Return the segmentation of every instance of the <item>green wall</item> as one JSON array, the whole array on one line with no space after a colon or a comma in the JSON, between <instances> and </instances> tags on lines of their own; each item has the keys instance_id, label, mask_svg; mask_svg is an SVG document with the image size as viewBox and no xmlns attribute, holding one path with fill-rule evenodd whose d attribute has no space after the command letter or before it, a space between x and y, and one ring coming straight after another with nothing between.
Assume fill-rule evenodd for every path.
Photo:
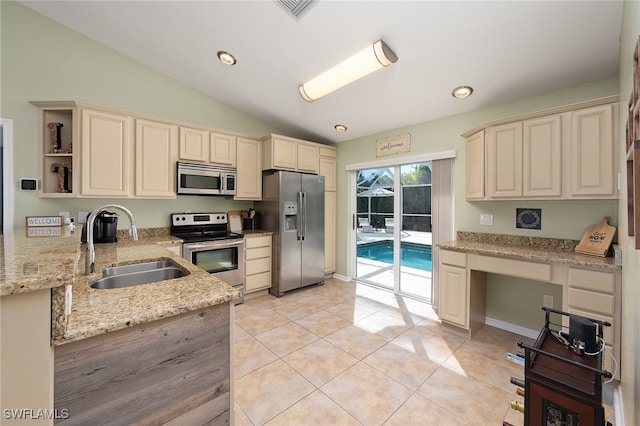
<instances>
[{"instance_id":1,"label":"green wall","mask_svg":"<svg viewBox=\"0 0 640 426\"><path fill-rule=\"evenodd\" d=\"M411 134L411 155L432 153L454 149L456 153L454 176L454 230L574 239L579 240L588 226L608 215L615 226L618 220L618 200L566 201L466 201L464 196L465 180L464 170L465 152L463 133L485 122L545 109L618 94L618 81L616 75L608 78L488 108L414 125L344 142L338 145L338 188L348 188L350 174L344 170L347 165L376 160L375 147L377 139L407 133ZM540 329L545 321L540 310L544 294L554 294L556 306L562 307L561 287L552 285L532 285L518 279L504 279L489 275L488 284L487 316L533 330ZM338 195L337 273L346 276L352 276L349 244L351 228L348 193L342 190ZM515 228L515 214L518 207L542 209L542 230L524 230ZM480 212L493 214L493 226L479 225ZM514 300L514 294L522 294ZM407 153L397 155L403 157Z\"/></svg>"},{"instance_id":2,"label":"green wall","mask_svg":"<svg viewBox=\"0 0 640 426\"><path fill-rule=\"evenodd\" d=\"M37 109L28 102L35 100L76 100L188 122L258 136L278 131L271 127L166 76L31 10L23 5L10 1L0 1L1 67L0 117L12 119L14 127L15 226L24 226L25 215L52 215L62 211L69 211L73 217L80 211L90 211L101 205L113 202L126 206L133 211L138 227L168 226L169 213L183 211L225 211L231 209L247 209L251 202L238 202L222 197L181 196L174 200L78 199L68 200L40 199L35 192L20 191L16 185L20 178L38 177ZM124 219L119 225L122 229L128 225Z\"/></svg>"}]
</instances>

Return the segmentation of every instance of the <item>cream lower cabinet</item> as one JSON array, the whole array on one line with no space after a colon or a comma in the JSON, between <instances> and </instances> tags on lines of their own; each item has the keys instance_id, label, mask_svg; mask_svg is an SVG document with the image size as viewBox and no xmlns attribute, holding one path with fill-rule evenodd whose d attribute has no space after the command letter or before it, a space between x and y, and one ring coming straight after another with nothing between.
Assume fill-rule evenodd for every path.
<instances>
[{"instance_id":1,"label":"cream lower cabinet","mask_svg":"<svg viewBox=\"0 0 640 426\"><path fill-rule=\"evenodd\" d=\"M249 293L270 288L271 284L272 252L272 235L266 236L246 236L244 245L245 255L245 293Z\"/></svg>"},{"instance_id":2,"label":"cream lower cabinet","mask_svg":"<svg viewBox=\"0 0 640 426\"><path fill-rule=\"evenodd\" d=\"M93 110L83 109L81 115L81 133L82 137L81 158L81 196L110 197L128 197L130 193L130 174L132 157L131 146L131 117Z\"/></svg>"},{"instance_id":3,"label":"cream lower cabinet","mask_svg":"<svg viewBox=\"0 0 640 426\"><path fill-rule=\"evenodd\" d=\"M237 154L236 171L236 191L234 199L239 200L262 200L262 144L261 140L238 137L236 143Z\"/></svg>"},{"instance_id":4,"label":"cream lower cabinet","mask_svg":"<svg viewBox=\"0 0 640 426\"><path fill-rule=\"evenodd\" d=\"M613 354L619 365L620 361L620 339L621 303L620 290L621 286L619 273L607 272L571 267L568 272L568 312L597 320L609 322L611 327L604 327L604 338L607 351L603 356L604 368L613 374L616 367L609 353Z\"/></svg>"},{"instance_id":5,"label":"cream lower cabinet","mask_svg":"<svg viewBox=\"0 0 640 426\"><path fill-rule=\"evenodd\" d=\"M466 265L466 255L462 253L440 250L439 278L440 282L439 293L439 315L441 320L467 329L469 325L468 302L469 295Z\"/></svg>"},{"instance_id":6,"label":"cream lower cabinet","mask_svg":"<svg viewBox=\"0 0 640 426\"><path fill-rule=\"evenodd\" d=\"M135 197L162 198L176 198L176 172L175 163L178 158L178 126L152 121L137 119L136 124L135 151Z\"/></svg>"}]
</instances>

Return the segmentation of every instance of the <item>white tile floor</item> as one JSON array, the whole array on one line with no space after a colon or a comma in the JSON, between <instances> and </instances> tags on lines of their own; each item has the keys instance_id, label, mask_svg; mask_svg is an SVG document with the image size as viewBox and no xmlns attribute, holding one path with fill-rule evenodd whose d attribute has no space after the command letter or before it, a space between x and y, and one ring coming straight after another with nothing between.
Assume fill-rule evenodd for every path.
<instances>
[{"instance_id":1,"label":"white tile floor","mask_svg":"<svg viewBox=\"0 0 640 426\"><path fill-rule=\"evenodd\" d=\"M486 325L472 340L439 322L430 305L394 295L390 292L360 284L329 280L323 286L310 288L279 298L267 295L251 299L236 307L234 356L235 394L235 425L246 425L500 425L504 419L514 425L523 425L523 415L509 408L511 399L522 402L509 380L511 376L523 377L522 367L506 360L506 352L517 352L516 342L531 340Z\"/></svg>"}]
</instances>

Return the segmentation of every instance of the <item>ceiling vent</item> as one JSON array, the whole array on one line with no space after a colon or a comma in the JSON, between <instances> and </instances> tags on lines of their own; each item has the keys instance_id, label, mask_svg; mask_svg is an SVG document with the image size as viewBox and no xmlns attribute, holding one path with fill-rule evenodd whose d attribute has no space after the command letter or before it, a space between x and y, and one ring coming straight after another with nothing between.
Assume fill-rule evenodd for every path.
<instances>
[{"instance_id":1,"label":"ceiling vent","mask_svg":"<svg viewBox=\"0 0 640 426\"><path fill-rule=\"evenodd\" d=\"M283 6L293 17L298 18L301 13L309 6L310 6L313 0L277 0L277 2Z\"/></svg>"}]
</instances>

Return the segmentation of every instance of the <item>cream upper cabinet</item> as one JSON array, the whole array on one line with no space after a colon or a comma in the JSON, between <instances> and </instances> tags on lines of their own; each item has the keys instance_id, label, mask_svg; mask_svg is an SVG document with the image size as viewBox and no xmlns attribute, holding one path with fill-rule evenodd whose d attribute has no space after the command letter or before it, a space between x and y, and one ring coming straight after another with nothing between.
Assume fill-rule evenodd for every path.
<instances>
[{"instance_id":1,"label":"cream upper cabinet","mask_svg":"<svg viewBox=\"0 0 640 426\"><path fill-rule=\"evenodd\" d=\"M528 199L594 199L615 198L619 195L616 188L617 166L615 162L615 119L617 112L617 103L612 103L610 98L519 116L520 120L500 120L490 125L483 125L465 134L466 140L466 200Z\"/></svg>"},{"instance_id":2,"label":"cream upper cabinet","mask_svg":"<svg viewBox=\"0 0 640 426\"><path fill-rule=\"evenodd\" d=\"M234 167L236 166L236 136L217 133L210 133L210 142L209 153L210 151L209 162Z\"/></svg>"},{"instance_id":3,"label":"cream upper cabinet","mask_svg":"<svg viewBox=\"0 0 640 426\"><path fill-rule=\"evenodd\" d=\"M271 135L263 137L263 169L268 170L272 169L308 172L318 174L319 172L319 144L288 137L277 135Z\"/></svg>"},{"instance_id":4,"label":"cream upper cabinet","mask_svg":"<svg viewBox=\"0 0 640 426\"><path fill-rule=\"evenodd\" d=\"M201 162L207 162L209 159L209 149L210 133L209 131L196 129L185 127L180 127L179 141L179 156L180 160L196 161Z\"/></svg>"},{"instance_id":5,"label":"cream upper cabinet","mask_svg":"<svg viewBox=\"0 0 640 426\"><path fill-rule=\"evenodd\" d=\"M614 176L615 171L613 125L614 105L603 105L596 107L581 110L570 113L571 127L571 195L576 197L585 196L608 196L617 195Z\"/></svg>"},{"instance_id":6,"label":"cream upper cabinet","mask_svg":"<svg viewBox=\"0 0 640 426\"><path fill-rule=\"evenodd\" d=\"M561 167L562 154L561 137L561 115L554 115L489 128L486 130L488 159L487 168L489 175L489 198L515 198L560 197L562 193L562 182Z\"/></svg>"},{"instance_id":7,"label":"cream upper cabinet","mask_svg":"<svg viewBox=\"0 0 640 426\"><path fill-rule=\"evenodd\" d=\"M178 126L152 121L137 119L136 124L135 151L135 197L170 198L176 198L176 170L175 163L178 158Z\"/></svg>"},{"instance_id":8,"label":"cream upper cabinet","mask_svg":"<svg viewBox=\"0 0 640 426\"><path fill-rule=\"evenodd\" d=\"M487 156L488 190L488 198L519 197L522 195L522 123L513 123L500 126L491 127L486 130Z\"/></svg>"},{"instance_id":9,"label":"cream upper cabinet","mask_svg":"<svg viewBox=\"0 0 640 426\"><path fill-rule=\"evenodd\" d=\"M466 175L465 179L466 183L465 193L467 199L485 199L485 132L481 131L467 138L466 143Z\"/></svg>"},{"instance_id":10,"label":"cream upper cabinet","mask_svg":"<svg viewBox=\"0 0 640 426\"><path fill-rule=\"evenodd\" d=\"M297 147L297 142L277 136L273 136L265 140L263 168L270 169L297 170L297 156L298 152Z\"/></svg>"},{"instance_id":11,"label":"cream upper cabinet","mask_svg":"<svg viewBox=\"0 0 640 426\"><path fill-rule=\"evenodd\" d=\"M562 175L561 171L562 159L562 150L561 129L562 117L557 115L528 120L523 122L523 188L522 192L524 197L558 197L562 195Z\"/></svg>"},{"instance_id":12,"label":"cream upper cabinet","mask_svg":"<svg viewBox=\"0 0 640 426\"><path fill-rule=\"evenodd\" d=\"M297 148L298 152L297 157L297 170L306 172L319 173L319 149L317 146L304 144L298 144Z\"/></svg>"},{"instance_id":13,"label":"cream upper cabinet","mask_svg":"<svg viewBox=\"0 0 640 426\"><path fill-rule=\"evenodd\" d=\"M82 142L81 155L81 196L114 197L127 197L130 193L131 137L131 117L99 111L83 109L81 127Z\"/></svg>"},{"instance_id":14,"label":"cream upper cabinet","mask_svg":"<svg viewBox=\"0 0 640 426\"><path fill-rule=\"evenodd\" d=\"M262 141L254 139L238 137L236 143L237 154L236 185L236 191L234 199L239 200L262 200Z\"/></svg>"},{"instance_id":15,"label":"cream upper cabinet","mask_svg":"<svg viewBox=\"0 0 640 426\"><path fill-rule=\"evenodd\" d=\"M75 102L65 102L33 101L32 104L38 108L38 140L40 164L39 187L39 197L64 198L77 197L79 192L80 161L79 156L80 136L79 132L80 126L79 110Z\"/></svg>"}]
</instances>

